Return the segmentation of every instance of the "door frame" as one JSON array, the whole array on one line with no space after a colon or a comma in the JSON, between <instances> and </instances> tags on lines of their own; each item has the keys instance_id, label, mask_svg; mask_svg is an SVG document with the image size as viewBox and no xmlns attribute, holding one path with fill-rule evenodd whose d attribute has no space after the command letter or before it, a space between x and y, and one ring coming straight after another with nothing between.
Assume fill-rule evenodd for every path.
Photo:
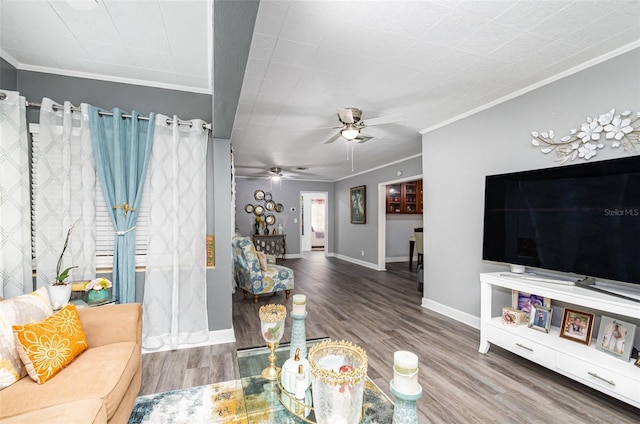
<instances>
[{"instance_id":1,"label":"door frame","mask_svg":"<svg viewBox=\"0 0 640 424\"><path fill-rule=\"evenodd\" d=\"M328 253L329 243L329 193L326 191L302 190L299 194L299 201L302 201L303 196L308 195L318 194L323 195L325 202L325 237L324 254L326 257ZM299 249L301 257L305 251L303 249L303 237L302 232L303 212L303 208L299 206L299 214L300 224L298 225L299 237Z\"/></svg>"},{"instance_id":2,"label":"door frame","mask_svg":"<svg viewBox=\"0 0 640 424\"><path fill-rule=\"evenodd\" d=\"M422 179L423 173L384 182L378 183L378 256L377 271L386 271L386 187L387 185ZM423 194L424 192L424 182L423 184ZM424 209L423 211L423 219L424 217Z\"/></svg>"}]
</instances>

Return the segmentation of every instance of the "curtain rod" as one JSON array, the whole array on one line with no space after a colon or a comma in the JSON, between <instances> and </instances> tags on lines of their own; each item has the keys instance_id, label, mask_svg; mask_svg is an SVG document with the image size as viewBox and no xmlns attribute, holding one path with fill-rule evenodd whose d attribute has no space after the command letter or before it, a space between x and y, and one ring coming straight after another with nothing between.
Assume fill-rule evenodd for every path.
<instances>
[{"instance_id":1,"label":"curtain rod","mask_svg":"<svg viewBox=\"0 0 640 424\"><path fill-rule=\"evenodd\" d=\"M25 104L28 107L41 108L41 103L26 101ZM178 125L188 125L189 127L193 127L193 123L189 121L178 120ZM100 111L97 113L102 116L113 116L113 113ZM211 130L211 124L207 123L202 124L204 130ZM53 103L52 108L55 110L60 110L64 107ZM72 112L79 112L81 109L78 107L72 106L71 109ZM122 114L122 118L131 120L132 116L127 114ZM174 123L174 119L167 118L166 123L169 125ZM147 121L150 119L148 117L138 116L138 120L143 120Z\"/></svg>"}]
</instances>

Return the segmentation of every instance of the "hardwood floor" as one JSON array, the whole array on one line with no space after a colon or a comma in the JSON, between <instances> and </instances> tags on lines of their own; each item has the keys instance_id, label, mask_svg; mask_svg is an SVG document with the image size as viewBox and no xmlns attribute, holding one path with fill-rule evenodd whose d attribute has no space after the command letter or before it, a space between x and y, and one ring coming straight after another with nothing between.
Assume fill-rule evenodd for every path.
<instances>
[{"instance_id":1,"label":"hardwood floor","mask_svg":"<svg viewBox=\"0 0 640 424\"><path fill-rule=\"evenodd\" d=\"M640 410L614 399L494 346L486 355L478 353L479 331L421 307L421 295L416 288L415 269L410 273L407 263L388 263L388 272L379 272L332 258L325 258L323 252L310 252L301 259L290 259L280 263L295 269L295 293L306 294L308 299L306 326L307 338L326 337L351 341L366 349L369 361L368 376L389 396L389 381L392 377L393 351L408 350L418 354L420 361L420 383L423 388L423 397L417 402L421 423L639 423ZM285 300L284 293L262 297L257 305L237 292L233 299L233 321L237 343L143 355L143 378L141 395L234 379L238 376L235 360L235 349L264 345L259 328L258 307L267 303L284 303L290 311L292 299ZM291 321L288 317L283 341L289 341Z\"/></svg>"}]
</instances>

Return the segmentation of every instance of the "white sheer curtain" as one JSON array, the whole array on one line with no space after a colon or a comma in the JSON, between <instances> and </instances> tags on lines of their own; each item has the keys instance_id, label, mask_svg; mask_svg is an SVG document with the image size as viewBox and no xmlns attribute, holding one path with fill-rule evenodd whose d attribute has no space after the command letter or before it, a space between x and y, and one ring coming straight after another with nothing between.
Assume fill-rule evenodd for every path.
<instances>
[{"instance_id":1,"label":"white sheer curtain","mask_svg":"<svg viewBox=\"0 0 640 424\"><path fill-rule=\"evenodd\" d=\"M96 175L88 119L88 104L81 104L81 112L71 112L71 102L65 102L63 107L54 111L54 101L44 97L40 111L39 132L37 144L34 140L34 164L36 176L35 195L36 260L37 286L49 284L55 280L56 265L62 250L68 229L74 226L68 249L61 270L71 266L79 266L71 271L69 281L95 278L95 240L96 216L95 209Z\"/></svg>"},{"instance_id":2,"label":"white sheer curtain","mask_svg":"<svg viewBox=\"0 0 640 424\"><path fill-rule=\"evenodd\" d=\"M191 128L187 125L167 124L168 117L160 114L156 116L156 127L150 161L144 190L149 190L149 237L144 292L143 347L155 349L165 346L175 349L180 344L190 344L208 340L208 325L206 297L206 155L208 134L202 127L204 121L194 120ZM179 119L173 116L174 123Z\"/></svg>"},{"instance_id":3,"label":"white sheer curtain","mask_svg":"<svg viewBox=\"0 0 640 424\"><path fill-rule=\"evenodd\" d=\"M25 110L25 99L16 92L2 90L6 97L0 101L0 227L2 231L0 238L0 297L7 298L33 291L30 237L30 201L28 152Z\"/></svg>"}]
</instances>

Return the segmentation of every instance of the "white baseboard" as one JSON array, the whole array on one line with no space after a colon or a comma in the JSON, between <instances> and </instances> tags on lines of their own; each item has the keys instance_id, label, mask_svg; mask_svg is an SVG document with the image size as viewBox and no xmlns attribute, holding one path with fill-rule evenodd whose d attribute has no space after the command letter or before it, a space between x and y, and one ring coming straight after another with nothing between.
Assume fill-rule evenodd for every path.
<instances>
[{"instance_id":1,"label":"white baseboard","mask_svg":"<svg viewBox=\"0 0 640 424\"><path fill-rule=\"evenodd\" d=\"M301 258L303 257L302 254L298 253L299 254L287 254L283 257L286 259L290 259Z\"/></svg>"},{"instance_id":2,"label":"white baseboard","mask_svg":"<svg viewBox=\"0 0 640 424\"><path fill-rule=\"evenodd\" d=\"M401 262L409 262L409 256L401 256L399 257L386 257L385 260L386 263Z\"/></svg>"},{"instance_id":3,"label":"white baseboard","mask_svg":"<svg viewBox=\"0 0 640 424\"><path fill-rule=\"evenodd\" d=\"M233 343L236 341L234 329L233 328L229 329L219 330L209 332L209 340L198 343L190 344L182 344L177 347L177 350L181 349L221 344L229 343ZM142 354L160 352L172 350L169 346L164 346L157 349L148 349L142 348Z\"/></svg>"},{"instance_id":4,"label":"white baseboard","mask_svg":"<svg viewBox=\"0 0 640 424\"><path fill-rule=\"evenodd\" d=\"M441 314L477 329L480 329L480 318L434 301L423 297L421 306L425 308Z\"/></svg>"},{"instance_id":5,"label":"white baseboard","mask_svg":"<svg viewBox=\"0 0 640 424\"><path fill-rule=\"evenodd\" d=\"M350 257L340 254L333 254L333 256L339 259L352 263L368 268L376 270L380 270L379 269L377 264L364 261Z\"/></svg>"}]
</instances>

